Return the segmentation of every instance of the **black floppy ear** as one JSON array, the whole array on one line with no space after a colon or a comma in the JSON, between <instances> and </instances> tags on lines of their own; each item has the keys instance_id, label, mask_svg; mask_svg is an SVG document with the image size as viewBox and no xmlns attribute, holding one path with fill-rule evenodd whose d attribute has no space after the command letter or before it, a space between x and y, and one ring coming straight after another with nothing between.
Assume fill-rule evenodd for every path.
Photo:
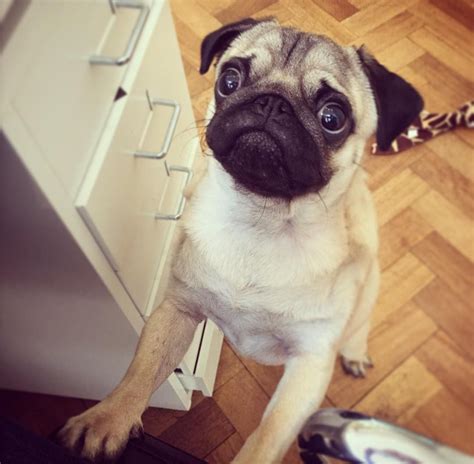
<instances>
[{"instance_id":1,"label":"black floppy ear","mask_svg":"<svg viewBox=\"0 0 474 464\"><path fill-rule=\"evenodd\" d=\"M247 18L238 22L232 23L222 27L219 29L207 35L204 39L201 45L201 62L199 71L202 75L207 72L215 56L222 54L234 39L241 33L253 27L259 22L251 18Z\"/></svg>"},{"instance_id":2,"label":"black floppy ear","mask_svg":"<svg viewBox=\"0 0 474 464\"><path fill-rule=\"evenodd\" d=\"M378 116L376 136L377 145L380 150L385 151L389 149L393 140L409 126L419 114L423 108L423 100L419 93L407 82L395 73L391 72L382 65L362 47L357 51L365 71L369 79L376 103Z\"/></svg>"}]
</instances>

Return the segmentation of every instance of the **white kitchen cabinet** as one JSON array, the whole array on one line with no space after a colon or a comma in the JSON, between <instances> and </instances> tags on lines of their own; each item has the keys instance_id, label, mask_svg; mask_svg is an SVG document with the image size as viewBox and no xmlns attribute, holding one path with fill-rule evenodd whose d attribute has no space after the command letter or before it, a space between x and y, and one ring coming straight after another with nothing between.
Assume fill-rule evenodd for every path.
<instances>
[{"instance_id":1,"label":"white kitchen cabinet","mask_svg":"<svg viewBox=\"0 0 474 464\"><path fill-rule=\"evenodd\" d=\"M188 175L172 168L178 166L184 170L189 168L190 160L187 148L176 138L165 153L159 153L164 145L186 129L192 129L194 120L181 61L174 58L179 55L179 49L168 8L160 14L143 53L140 67L121 88L128 96L121 101L117 101L105 130L108 135L97 150L75 203L140 311L145 313L157 267L163 256L164 245L170 230L171 220L156 219L156 215L176 212L179 208L184 183ZM156 154L159 159L135 156L142 153ZM157 52L162 44L166 44L166 54ZM153 24L155 20L153 11L149 19Z\"/></svg>"},{"instance_id":2,"label":"white kitchen cabinet","mask_svg":"<svg viewBox=\"0 0 474 464\"><path fill-rule=\"evenodd\" d=\"M119 55L125 47L124 41L132 32L137 9L120 8L113 14L107 1L60 1L36 0L31 3L22 22L15 33L31 35L27 48L33 42L34 52L30 56L22 74L16 77L11 89L11 104L25 124L71 197L75 197L83 175L110 110L115 93L127 70L127 66L91 66L89 59L97 53L114 53ZM15 56L18 52L12 43L11 53ZM5 56L7 60L15 57Z\"/></svg>"},{"instance_id":3,"label":"white kitchen cabinet","mask_svg":"<svg viewBox=\"0 0 474 464\"><path fill-rule=\"evenodd\" d=\"M169 5L164 0L101 0L63 1L34 0L9 4L16 12L2 11L8 36L3 36L0 157L1 192L0 209L0 387L99 399L112 389L126 369L147 316L161 300L170 247L183 204L182 190L191 176L199 146L197 136L192 142L194 119ZM152 405L187 410L193 389L211 395L223 336L210 320L200 324L189 350L178 369L153 396ZM106 57L106 64L97 64L98 56Z\"/></svg>"}]
</instances>

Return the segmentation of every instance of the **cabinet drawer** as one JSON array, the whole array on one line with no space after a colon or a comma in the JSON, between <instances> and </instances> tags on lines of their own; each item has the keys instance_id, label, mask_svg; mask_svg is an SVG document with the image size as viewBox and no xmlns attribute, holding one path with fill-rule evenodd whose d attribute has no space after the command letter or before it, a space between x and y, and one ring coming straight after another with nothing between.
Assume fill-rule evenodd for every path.
<instances>
[{"instance_id":1,"label":"cabinet drawer","mask_svg":"<svg viewBox=\"0 0 474 464\"><path fill-rule=\"evenodd\" d=\"M165 259L166 246L173 222L170 218L176 214L182 205L182 192L194 154L193 145L186 142L196 137L192 109L171 15L168 4L152 7L148 21L151 32L143 57L136 72L131 72L135 77L126 82L123 96L114 102L111 114L76 201L76 206L139 310L144 315L160 262ZM165 147L167 138L170 143L166 153L161 153Z\"/></svg>"},{"instance_id":2,"label":"cabinet drawer","mask_svg":"<svg viewBox=\"0 0 474 464\"><path fill-rule=\"evenodd\" d=\"M180 366L182 371L177 373L178 378L186 390L196 391L200 391L206 396L212 396L220 355L223 339L223 334L215 324L211 320L207 319L201 325L203 329L199 332L200 340L199 347L192 372L183 369L183 365L186 361L186 356Z\"/></svg>"},{"instance_id":3,"label":"cabinet drawer","mask_svg":"<svg viewBox=\"0 0 474 464\"><path fill-rule=\"evenodd\" d=\"M49 163L71 197L75 197L84 174L110 111L114 97L127 69L128 64L122 65L91 64L91 57L99 55L114 57L122 57L128 45L138 43L148 15L148 6L144 3L141 8L129 7L124 0L114 0L117 5L114 13L108 0L94 1L32 1L16 31L12 42L25 44L17 51L11 50L9 61L14 62L13 70L21 68L22 72L8 88L10 102L21 117ZM28 59L24 55L33 49L34 53L29 52Z\"/></svg>"}]
</instances>

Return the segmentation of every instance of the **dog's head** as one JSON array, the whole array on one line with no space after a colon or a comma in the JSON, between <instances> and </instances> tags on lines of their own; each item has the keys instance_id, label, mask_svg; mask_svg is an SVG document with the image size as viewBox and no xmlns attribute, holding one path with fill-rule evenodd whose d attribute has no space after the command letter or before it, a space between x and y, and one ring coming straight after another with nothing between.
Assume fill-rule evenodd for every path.
<instances>
[{"instance_id":1,"label":"dog's head","mask_svg":"<svg viewBox=\"0 0 474 464\"><path fill-rule=\"evenodd\" d=\"M247 19L224 27L206 36L202 44L200 73L207 72L214 58L218 57L215 87L215 113L207 129L206 136L208 144L217 159L240 187L259 195L290 200L309 193L318 192L333 179L338 176L349 180L348 171L355 169L367 138L375 132L380 149L387 149L395 137L405 129L422 109L423 101L415 89L397 75L388 71L364 50L351 47L341 47L328 38L282 27L276 21Z\"/></svg>"}]
</instances>

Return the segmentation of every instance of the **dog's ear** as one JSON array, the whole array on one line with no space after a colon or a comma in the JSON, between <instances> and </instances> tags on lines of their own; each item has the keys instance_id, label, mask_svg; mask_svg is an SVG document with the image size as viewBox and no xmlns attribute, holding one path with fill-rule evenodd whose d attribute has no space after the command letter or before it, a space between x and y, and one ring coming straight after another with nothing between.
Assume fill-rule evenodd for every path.
<instances>
[{"instance_id":1,"label":"dog's ear","mask_svg":"<svg viewBox=\"0 0 474 464\"><path fill-rule=\"evenodd\" d=\"M251 28L260 22L251 18L247 18L237 22L229 24L207 35L204 39L201 45L201 61L199 73L204 74L208 71L214 57L221 55L234 39L241 33Z\"/></svg>"},{"instance_id":2,"label":"dog's ear","mask_svg":"<svg viewBox=\"0 0 474 464\"><path fill-rule=\"evenodd\" d=\"M374 96L377 108L378 118L376 136L377 145L380 150L385 151L389 149L393 140L409 126L419 114L423 108L423 100L419 93L407 82L395 73L391 72L382 65L361 46L357 51L365 72L368 77Z\"/></svg>"}]
</instances>

